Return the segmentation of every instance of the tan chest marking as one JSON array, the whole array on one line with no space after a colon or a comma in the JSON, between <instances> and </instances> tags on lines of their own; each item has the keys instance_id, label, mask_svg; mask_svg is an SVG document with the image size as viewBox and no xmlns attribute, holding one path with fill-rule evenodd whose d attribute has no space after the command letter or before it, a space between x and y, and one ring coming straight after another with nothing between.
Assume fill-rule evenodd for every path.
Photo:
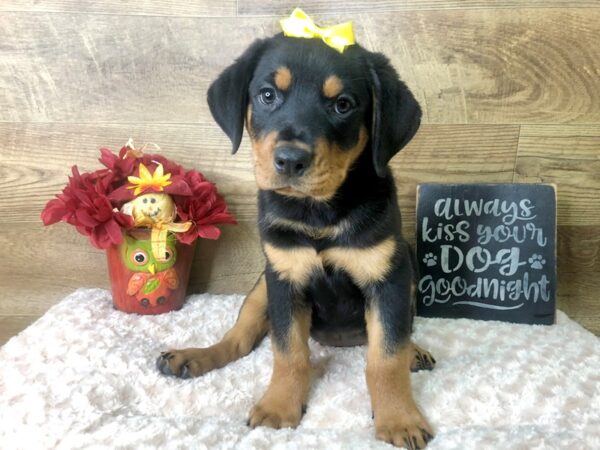
<instances>
[{"instance_id":1,"label":"tan chest marking","mask_svg":"<svg viewBox=\"0 0 600 450\"><path fill-rule=\"evenodd\" d=\"M383 280L391 268L392 260L396 247L396 243L394 238L390 237L373 246L366 248L356 248L336 247L330 248L322 252L323 265L330 265L347 272L359 286L363 287L371 283Z\"/></svg>"},{"instance_id":2,"label":"tan chest marking","mask_svg":"<svg viewBox=\"0 0 600 450\"><path fill-rule=\"evenodd\" d=\"M285 280L297 285L305 285L309 280L311 274L316 270L322 269L322 263L316 251L311 247L279 248L265 242L264 247L265 254L274 270L279 274L280 279Z\"/></svg>"},{"instance_id":3,"label":"tan chest marking","mask_svg":"<svg viewBox=\"0 0 600 450\"><path fill-rule=\"evenodd\" d=\"M264 244L265 253L272 266L282 279L298 285L306 285L312 273L323 270L323 266L327 265L347 272L358 285L363 287L371 283L383 280L391 268L392 260L396 247L396 241L391 237L371 247L363 248L332 247L318 253L311 247L278 248L268 243Z\"/></svg>"}]
</instances>

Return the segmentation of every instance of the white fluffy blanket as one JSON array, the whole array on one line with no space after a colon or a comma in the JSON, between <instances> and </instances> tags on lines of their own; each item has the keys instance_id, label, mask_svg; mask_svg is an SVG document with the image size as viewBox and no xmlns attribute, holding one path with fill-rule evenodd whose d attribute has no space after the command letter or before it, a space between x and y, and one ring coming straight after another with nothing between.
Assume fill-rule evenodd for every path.
<instances>
[{"instance_id":1,"label":"white fluffy blanket","mask_svg":"<svg viewBox=\"0 0 600 450\"><path fill-rule=\"evenodd\" d=\"M129 315L113 310L108 291L88 289L75 292L0 349L0 448L48 449L53 448L175 448L186 449L223 448L360 449L393 448L375 439L364 373L365 348L328 348L311 341L312 361L317 371L306 414L297 429L270 430L262 427L252 430L245 425L247 413L265 389L270 378L272 358L269 339L247 357L197 379L183 380L161 376L155 368L155 359L162 349L209 345L217 340L234 323L242 296L193 295L181 311L158 316ZM433 353L438 363L434 371L412 374L414 396L437 434L429 449L600 449L600 340L559 312L557 325L549 327L477 321L416 318L414 340Z\"/></svg>"}]
</instances>

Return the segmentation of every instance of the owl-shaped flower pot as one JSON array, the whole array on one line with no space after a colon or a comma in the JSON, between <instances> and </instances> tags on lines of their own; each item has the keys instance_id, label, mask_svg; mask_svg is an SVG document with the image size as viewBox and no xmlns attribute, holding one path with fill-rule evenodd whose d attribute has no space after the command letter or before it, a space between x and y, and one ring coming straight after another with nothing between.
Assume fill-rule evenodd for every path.
<instances>
[{"instance_id":1,"label":"owl-shaped flower pot","mask_svg":"<svg viewBox=\"0 0 600 450\"><path fill-rule=\"evenodd\" d=\"M152 250L150 229L134 229L127 232L121 244L107 248L107 257L114 307L118 310L130 313L147 314L159 314L179 309L183 306L196 244L186 245L179 242L173 234L169 234L167 239L166 252L163 258L156 258Z\"/></svg>"}]
</instances>

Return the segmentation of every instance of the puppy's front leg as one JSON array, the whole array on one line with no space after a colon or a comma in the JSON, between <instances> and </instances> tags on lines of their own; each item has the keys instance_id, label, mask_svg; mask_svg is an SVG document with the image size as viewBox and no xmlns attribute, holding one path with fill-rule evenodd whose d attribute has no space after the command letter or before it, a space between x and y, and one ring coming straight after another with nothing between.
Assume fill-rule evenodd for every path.
<instances>
[{"instance_id":1,"label":"puppy's front leg","mask_svg":"<svg viewBox=\"0 0 600 450\"><path fill-rule=\"evenodd\" d=\"M172 375L182 378L196 377L214 369L220 368L250 353L261 341L268 331L267 304L267 292L265 276L263 273L253 288L246 298L240 310L236 323L225 335L221 341L207 348L189 348L181 350L170 350L161 354L158 358L156 364L159 371L166 375Z\"/></svg>"},{"instance_id":2,"label":"puppy's front leg","mask_svg":"<svg viewBox=\"0 0 600 450\"><path fill-rule=\"evenodd\" d=\"M410 369L415 350L410 338L412 323L412 299L411 295L412 277L411 261L408 247L399 237L391 236L371 246L352 248L336 247L328 249L323 255L325 264L333 266L350 274L365 296L366 304L365 318L367 327L368 343L366 376L374 417L377 438L398 446L405 446L411 449L424 447L432 435L431 428L418 409L413 399L410 384Z\"/></svg>"},{"instance_id":3,"label":"puppy's front leg","mask_svg":"<svg viewBox=\"0 0 600 450\"><path fill-rule=\"evenodd\" d=\"M392 270L387 280L371 288L371 300L366 312L368 343L366 377L373 410L377 438L398 446L405 446L410 449L423 449L433 436L431 428L415 404L412 394L410 381L411 365L414 355L414 348L410 340L411 317L409 308L410 300L409 278L402 276L403 268L397 268Z\"/></svg>"},{"instance_id":4,"label":"puppy's front leg","mask_svg":"<svg viewBox=\"0 0 600 450\"><path fill-rule=\"evenodd\" d=\"M311 323L311 309L304 301L303 292L311 274L319 263L314 249L302 247L292 248L278 248L266 243L265 252L268 262L265 274L267 283L268 303L268 310L271 326L271 334L274 362L273 372L269 387L262 398L251 411L248 422L250 426L269 426L274 428L293 427L299 425L309 392L311 369L310 365L308 341Z\"/></svg>"}]
</instances>

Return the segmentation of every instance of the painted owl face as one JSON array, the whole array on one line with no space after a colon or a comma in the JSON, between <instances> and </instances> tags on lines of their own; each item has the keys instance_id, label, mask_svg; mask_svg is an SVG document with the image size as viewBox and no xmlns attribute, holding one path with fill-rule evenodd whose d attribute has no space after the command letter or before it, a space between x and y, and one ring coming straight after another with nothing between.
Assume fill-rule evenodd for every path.
<instances>
[{"instance_id":1,"label":"painted owl face","mask_svg":"<svg viewBox=\"0 0 600 450\"><path fill-rule=\"evenodd\" d=\"M171 268L175 264L176 258L176 249L175 244L176 240L174 236L169 234L167 238L167 249L164 261L159 261L153 256L150 240L138 240L126 235L126 243L123 256L126 266L131 270L135 272L147 272L151 273L160 272Z\"/></svg>"}]
</instances>

